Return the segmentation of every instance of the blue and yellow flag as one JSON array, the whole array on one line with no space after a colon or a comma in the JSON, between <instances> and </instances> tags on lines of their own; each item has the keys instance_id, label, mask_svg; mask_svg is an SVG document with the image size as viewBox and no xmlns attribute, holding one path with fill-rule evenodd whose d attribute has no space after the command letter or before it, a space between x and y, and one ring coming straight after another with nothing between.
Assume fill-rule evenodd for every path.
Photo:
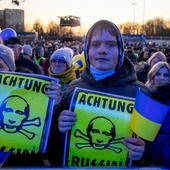
<instances>
[{"instance_id":1,"label":"blue and yellow flag","mask_svg":"<svg viewBox=\"0 0 170 170\"><path fill-rule=\"evenodd\" d=\"M138 90L136 97L135 103L131 118L130 125L133 131L139 136L149 141L153 141L155 138L163 122L166 115L169 110L169 107L165 105L154 100L143 93L142 94L141 90Z\"/></svg>"},{"instance_id":2,"label":"blue and yellow flag","mask_svg":"<svg viewBox=\"0 0 170 170\"><path fill-rule=\"evenodd\" d=\"M12 152L4 152L0 151L0 169L10 154Z\"/></svg>"}]
</instances>

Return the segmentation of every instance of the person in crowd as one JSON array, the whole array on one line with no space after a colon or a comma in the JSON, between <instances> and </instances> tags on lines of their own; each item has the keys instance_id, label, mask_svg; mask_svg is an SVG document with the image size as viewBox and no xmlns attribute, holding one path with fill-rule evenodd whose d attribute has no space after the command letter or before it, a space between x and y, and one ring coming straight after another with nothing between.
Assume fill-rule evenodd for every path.
<instances>
[{"instance_id":1,"label":"person in crowd","mask_svg":"<svg viewBox=\"0 0 170 170\"><path fill-rule=\"evenodd\" d=\"M135 98L137 90L140 87L144 93L150 95L149 91L145 85L137 80L135 73L134 66L130 60L124 56L124 46L123 42L122 37L119 30L115 24L109 21L105 20L100 20L93 25L89 30L86 36L84 47L84 51L86 63L86 68L82 73L79 79L75 80L71 83L69 85L63 94L62 101L58 104L58 108L54 114L60 113L58 120L58 128L61 133L65 133L70 130L72 126L76 123L76 117L74 112L69 111L69 105L75 88L80 87L92 90L118 95ZM123 144L128 147L129 153L129 158L132 160L139 160L141 159L145 149L145 141L139 138L125 137Z\"/></svg>"},{"instance_id":2,"label":"person in crowd","mask_svg":"<svg viewBox=\"0 0 170 170\"><path fill-rule=\"evenodd\" d=\"M166 62L161 61L161 62L156 63L151 69L148 74L148 79L146 83L146 84L152 93L154 99L166 105L170 106L170 67L168 63ZM153 165L167 167L169 170L170 166L170 159L169 155L170 151L170 110L169 110L156 137L154 141L150 143L150 154L151 162Z\"/></svg>"},{"instance_id":3,"label":"person in crowd","mask_svg":"<svg viewBox=\"0 0 170 170\"><path fill-rule=\"evenodd\" d=\"M152 66L158 62L162 61L166 61L166 57L165 54L159 51L158 52L154 52L150 58L145 62L146 61L142 61L138 63L137 62L135 69L136 67L136 74L138 78L138 80L144 83L146 83L147 79L147 75L149 71L152 67Z\"/></svg>"},{"instance_id":4,"label":"person in crowd","mask_svg":"<svg viewBox=\"0 0 170 170\"><path fill-rule=\"evenodd\" d=\"M134 50L132 49L127 49L125 55L125 56L131 60L134 65L135 63L135 66L138 62L138 57Z\"/></svg>"},{"instance_id":5,"label":"person in crowd","mask_svg":"<svg viewBox=\"0 0 170 170\"><path fill-rule=\"evenodd\" d=\"M142 48L142 50L139 55L139 59L138 62L144 61L145 63L146 61L149 57L149 53L148 55L149 51L149 48L145 46Z\"/></svg>"},{"instance_id":6,"label":"person in crowd","mask_svg":"<svg viewBox=\"0 0 170 170\"><path fill-rule=\"evenodd\" d=\"M35 46L34 53L35 51L36 63L41 66L42 66L44 61L44 48L41 46L37 46L36 48Z\"/></svg>"},{"instance_id":7,"label":"person in crowd","mask_svg":"<svg viewBox=\"0 0 170 170\"><path fill-rule=\"evenodd\" d=\"M150 68L155 64L158 62L162 61L166 61L166 57L164 53L160 51L153 53L149 59L147 60L147 64L148 64Z\"/></svg>"},{"instance_id":8,"label":"person in crowd","mask_svg":"<svg viewBox=\"0 0 170 170\"><path fill-rule=\"evenodd\" d=\"M44 74L47 75L49 75L48 68L49 70L50 64L50 58L53 53L55 50L54 48L48 48L48 50L46 52L46 56L42 65L43 71L44 69Z\"/></svg>"},{"instance_id":9,"label":"person in crowd","mask_svg":"<svg viewBox=\"0 0 170 170\"><path fill-rule=\"evenodd\" d=\"M14 72L16 68L15 64L15 60L13 51L8 47L7 47L2 44L0 44L0 71L10 71Z\"/></svg>"},{"instance_id":10,"label":"person in crowd","mask_svg":"<svg viewBox=\"0 0 170 170\"><path fill-rule=\"evenodd\" d=\"M64 91L71 82L76 79L76 74L74 70L74 66L72 65L72 61L73 53L72 49L71 49L67 47L56 50L51 56L50 59L50 66L48 70L49 74L49 76L51 76L59 79L59 83L61 86L61 90Z\"/></svg>"},{"instance_id":11,"label":"person in crowd","mask_svg":"<svg viewBox=\"0 0 170 170\"><path fill-rule=\"evenodd\" d=\"M148 57L147 61L155 52L159 51L154 47L156 46L149 46Z\"/></svg>"},{"instance_id":12,"label":"person in crowd","mask_svg":"<svg viewBox=\"0 0 170 170\"><path fill-rule=\"evenodd\" d=\"M8 40L4 41L4 45L5 45L12 49L14 53L15 59L16 70L14 71L18 72L22 72L22 69L20 68L24 67L29 69L32 70L33 73L38 74L44 74L43 70L38 67L38 65L37 65L32 61L28 59L23 57L22 50L23 50L22 47L20 39L16 37L10 37Z\"/></svg>"},{"instance_id":13,"label":"person in crowd","mask_svg":"<svg viewBox=\"0 0 170 170\"><path fill-rule=\"evenodd\" d=\"M169 80L169 66L167 62L161 61L157 63L152 67L147 76L147 79L146 86L150 89L153 87L151 86L157 84L163 80L165 80L165 79Z\"/></svg>"},{"instance_id":14,"label":"person in crowd","mask_svg":"<svg viewBox=\"0 0 170 170\"><path fill-rule=\"evenodd\" d=\"M74 69L74 67L72 63L73 52L72 49L71 49L67 47L63 47L65 48L61 48L54 51L50 58L50 65L48 71L49 74L48 75L53 77L59 79L59 83L61 86L61 91L62 93L66 90L68 86L72 81L76 79L76 73ZM55 113L52 120L52 126L49 139L49 144L47 148L47 152L46 157L48 161L49 159L50 164L54 166L61 166L62 164L61 156L63 153L63 151L60 146L62 141L61 139L60 141L61 135L64 139L63 134L62 134L58 131L58 127L56 127L56 118ZM56 104L55 110L57 110L57 106ZM57 117L58 119L58 114Z\"/></svg>"},{"instance_id":15,"label":"person in crowd","mask_svg":"<svg viewBox=\"0 0 170 170\"><path fill-rule=\"evenodd\" d=\"M72 46L70 47L73 51L73 57L76 55L80 54L79 51L79 50L76 46Z\"/></svg>"},{"instance_id":16,"label":"person in crowd","mask_svg":"<svg viewBox=\"0 0 170 170\"><path fill-rule=\"evenodd\" d=\"M147 79L147 75L149 71L150 68L148 64L146 63L148 62L142 61L138 62L135 66L135 69L138 80L142 82L142 83L146 83Z\"/></svg>"},{"instance_id":17,"label":"person in crowd","mask_svg":"<svg viewBox=\"0 0 170 170\"><path fill-rule=\"evenodd\" d=\"M44 166L44 162L43 160L44 158L42 154L32 154L14 155L10 154L3 166L5 167L18 166ZM2 44L0 44L0 71L6 71L15 72L15 59L13 51L8 47ZM56 105L60 102L61 86L54 81L53 81L48 85L45 87L51 90L45 92L46 95L50 98L54 99Z\"/></svg>"},{"instance_id":18,"label":"person in crowd","mask_svg":"<svg viewBox=\"0 0 170 170\"><path fill-rule=\"evenodd\" d=\"M31 46L32 45L26 44L24 45L23 46L23 55L24 57L33 61L36 62L36 60L33 54L33 50Z\"/></svg>"}]
</instances>

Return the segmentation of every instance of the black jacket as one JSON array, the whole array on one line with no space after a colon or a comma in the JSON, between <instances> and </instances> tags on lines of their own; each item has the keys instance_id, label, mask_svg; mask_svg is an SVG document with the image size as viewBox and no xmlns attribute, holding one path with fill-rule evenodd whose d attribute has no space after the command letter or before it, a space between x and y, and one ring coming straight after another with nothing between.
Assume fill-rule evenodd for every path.
<instances>
[{"instance_id":1,"label":"black jacket","mask_svg":"<svg viewBox=\"0 0 170 170\"><path fill-rule=\"evenodd\" d=\"M75 88L78 87L107 93L112 94L121 95L126 97L135 98L137 90L140 87L142 91L146 94L150 96L150 92L149 91L145 85L139 81L138 81L134 70L134 66L130 60L126 58L125 57L123 66L120 67L116 72L114 76L107 77L106 79L97 82L91 74L88 68L85 69L80 78L71 82L63 94L63 97L60 103L56 108L53 116L53 120L50 141L51 145L50 143L51 149L49 146L48 148L48 152L51 153L53 152L55 154L49 154L51 158L50 157L50 161L53 160L59 160L58 165L62 165L63 152L64 144L64 135L59 132L58 132L58 136L56 132L57 131L58 131L58 117L62 110L68 110L70 105L71 99ZM56 166L57 161L53 161L53 162ZM54 140L57 139L56 141Z\"/></svg>"},{"instance_id":2,"label":"black jacket","mask_svg":"<svg viewBox=\"0 0 170 170\"><path fill-rule=\"evenodd\" d=\"M38 65L31 60L30 60L26 58L25 59L21 53L20 56L18 58L15 62L16 66L16 70L14 71L19 72L23 72L35 74L44 74L43 69Z\"/></svg>"},{"instance_id":3,"label":"black jacket","mask_svg":"<svg viewBox=\"0 0 170 170\"><path fill-rule=\"evenodd\" d=\"M142 91L147 94L150 94L147 88L144 84L137 80L136 74L135 73L134 66L130 60L126 58L125 57L123 66L121 66L117 71L116 69L115 75L108 77L103 80L97 82L91 74L88 68L85 69L80 78L72 82L67 88L64 94L61 102L59 106L60 111L64 110L69 108L70 103L73 92L75 88L75 87L79 87L92 90L103 92L111 94L120 95L128 97L135 98L137 90L140 87Z\"/></svg>"}]
</instances>

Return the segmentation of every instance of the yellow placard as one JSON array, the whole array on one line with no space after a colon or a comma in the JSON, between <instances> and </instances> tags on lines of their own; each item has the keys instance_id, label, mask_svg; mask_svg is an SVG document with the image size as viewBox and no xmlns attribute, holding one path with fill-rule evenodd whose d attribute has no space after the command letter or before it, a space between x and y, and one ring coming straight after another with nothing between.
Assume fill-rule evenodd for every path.
<instances>
[{"instance_id":1,"label":"yellow placard","mask_svg":"<svg viewBox=\"0 0 170 170\"><path fill-rule=\"evenodd\" d=\"M0 100L0 134L1 138L0 143L0 151L9 151L14 154L33 153L44 152L46 148L50 125L51 118L52 114L52 110L54 103L52 99L49 99L45 93L47 84L50 84L51 79L46 76L34 75L28 74L30 75L19 73L6 73L0 72L0 95L1 93Z\"/></svg>"},{"instance_id":2,"label":"yellow placard","mask_svg":"<svg viewBox=\"0 0 170 170\"><path fill-rule=\"evenodd\" d=\"M130 119L131 115L134 105L134 99L130 98L126 98L121 96L112 95L95 91L85 90L87 89L76 88L72 100L71 104L70 109L76 113L76 124L72 128L71 132L68 136L68 141L65 142L70 144L65 148L65 155L64 166L75 167L93 166L98 167L121 166L125 166L126 164L128 151L123 142L124 137L132 137L132 131L130 127Z\"/></svg>"}]
</instances>

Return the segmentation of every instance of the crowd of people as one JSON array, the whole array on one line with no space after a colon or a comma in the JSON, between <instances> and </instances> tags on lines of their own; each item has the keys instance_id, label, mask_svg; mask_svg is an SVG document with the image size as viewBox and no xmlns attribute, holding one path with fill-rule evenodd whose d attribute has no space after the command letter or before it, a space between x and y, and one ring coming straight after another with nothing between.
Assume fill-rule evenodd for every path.
<instances>
[{"instance_id":1,"label":"crowd of people","mask_svg":"<svg viewBox=\"0 0 170 170\"><path fill-rule=\"evenodd\" d=\"M118 28L114 23L106 20L100 20L92 25L87 34L84 42L77 41L61 42L52 40L50 41L21 41L15 34L11 37L3 37L3 29L0 35L2 42L0 46L0 71L25 72L23 73L39 74L53 77L59 79L59 83L52 82L46 87L52 90L46 92L47 96L55 100L55 104L51 126L50 134L46 153L42 154L10 155L6 161L4 166L46 166L46 160L48 160L48 166L62 166L63 158L65 134L69 131L76 122L76 114L69 110L70 103L75 88L78 87L126 97L135 98L139 86L145 94L166 105L170 106L170 49L165 45L158 45L154 43L150 44L144 43L137 43L129 44L124 41ZM169 155L170 149L170 111L169 111L160 129L156 138L153 142L149 142L141 138L129 137L125 137L123 143L128 149L129 158L138 166L160 166L170 168L170 159ZM85 58L77 60L78 68L73 58L79 55Z\"/></svg>"}]
</instances>

